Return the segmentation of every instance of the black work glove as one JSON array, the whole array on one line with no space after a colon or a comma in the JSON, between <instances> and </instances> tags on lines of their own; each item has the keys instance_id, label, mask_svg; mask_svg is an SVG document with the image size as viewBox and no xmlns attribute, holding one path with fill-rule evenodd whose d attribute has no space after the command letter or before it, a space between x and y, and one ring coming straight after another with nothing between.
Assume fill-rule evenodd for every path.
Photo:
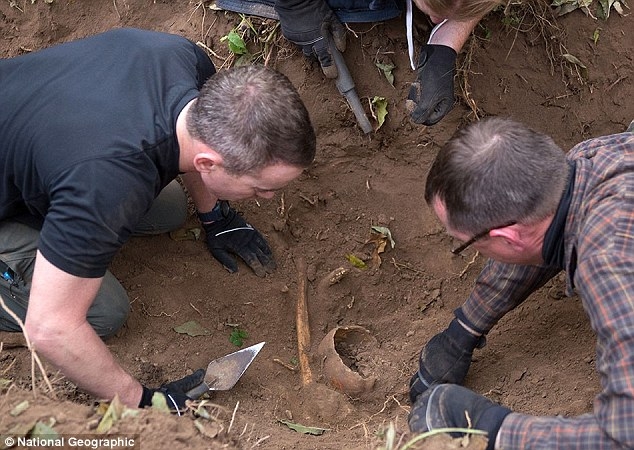
<instances>
[{"instance_id":1,"label":"black work glove","mask_svg":"<svg viewBox=\"0 0 634 450\"><path fill-rule=\"evenodd\" d=\"M408 107L411 111L411 118L415 123L427 125L434 125L450 112L455 103L454 88L455 65L458 54L450 47L442 45L427 44L422 47L417 68L417 79L411 86L408 97Z\"/></svg>"},{"instance_id":2,"label":"black work glove","mask_svg":"<svg viewBox=\"0 0 634 450\"><path fill-rule=\"evenodd\" d=\"M488 440L487 450L494 450L496 436L505 417L513 411L495 403L485 397L459 385L451 384L440 384L432 387L417 399L409 415L408 421L410 430L417 433L421 433L442 428L471 428L486 431ZM449 433L454 437L459 437L460 433Z\"/></svg>"},{"instance_id":3,"label":"black work glove","mask_svg":"<svg viewBox=\"0 0 634 450\"><path fill-rule=\"evenodd\" d=\"M283 35L292 42L300 46L305 56L310 57L316 57L326 77L331 78L337 78L338 72L329 49L331 38L339 52L345 51L346 43L346 30L335 14L324 0L275 0L275 9L279 17Z\"/></svg>"},{"instance_id":4,"label":"black work glove","mask_svg":"<svg viewBox=\"0 0 634 450\"><path fill-rule=\"evenodd\" d=\"M422 349L419 360L419 370L413 374L410 381L409 390L410 401L413 405L418 396L424 392L434 383L462 383L467 374L472 359L473 349L484 347L486 340L483 336L476 336L468 331L454 318L450 323L447 329L434 336Z\"/></svg>"},{"instance_id":5,"label":"black work glove","mask_svg":"<svg viewBox=\"0 0 634 450\"><path fill-rule=\"evenodd\" d=\"M157 391L165 396L168 407L180 416L182 411L186 409L186 400L193 400L185 394L187 392L199 385L204 381L205 369L198 369L193 373L178 380L163 385L156 389L148 388L144 386L141 400L139 404L139 408L144 408L152 405L152 397Z\"/></svg>"},{"instance_id":6,"label":"black work glove","mask_svg":"<svg viewBox=\"0 0 634 450\"><path fill-rule=\"evenodd\" d=\"M210 213L198 214L205 232L207 245L213 257L217 260L231 273L238 271L238 265L232 254L239 256L259 277L264 277L267 273L271 273L276 267L272 252L263 236L249 224L225 201L220 201ZM212 223L205 223L212 219Z\"/></svg>"}]
</instances>

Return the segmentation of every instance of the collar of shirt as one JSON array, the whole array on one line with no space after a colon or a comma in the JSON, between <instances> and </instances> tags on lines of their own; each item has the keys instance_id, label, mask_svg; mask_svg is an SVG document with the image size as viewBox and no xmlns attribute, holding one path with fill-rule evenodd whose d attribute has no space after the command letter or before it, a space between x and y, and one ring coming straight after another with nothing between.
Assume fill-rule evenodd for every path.
<instances>
[{"instance_id":1,"label":"collar of shirt","mask_svg":"<svg viewBox=\"0 0 634 450\"><path fill-rule=\"evenodd\" d=\"M564 231L569 208L572 198L575 174L575 164L569 163L570 168L567 187L560 201L552 222L546 232L542 252L542 256L544 260L544 265L548 267L556 267L560 269L564 269L565 260L564 255L565 246L564 245Z\"/></svg>"}]
</instances>

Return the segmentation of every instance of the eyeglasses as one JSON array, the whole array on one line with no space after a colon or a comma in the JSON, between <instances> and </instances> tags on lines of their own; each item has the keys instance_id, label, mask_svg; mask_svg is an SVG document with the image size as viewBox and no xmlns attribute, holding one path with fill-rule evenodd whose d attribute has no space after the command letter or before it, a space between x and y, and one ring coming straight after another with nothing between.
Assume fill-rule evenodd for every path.
<instances>
[{"instance_id":1,"label":"eyeglasses","mask_svg":"<svg viewBox=\"0 0 634 450\"><path fill-rule=\"evenodd\" d=\"M466 249L477 241L488 235L491 231L496 229L503 228L514 225L518 222L515 221L511 221L499 226L491 227L483 231L476 234L461 245L455 249L451 250L452 254L457 255L461 253Z\"/></svg>"}]
</instances>

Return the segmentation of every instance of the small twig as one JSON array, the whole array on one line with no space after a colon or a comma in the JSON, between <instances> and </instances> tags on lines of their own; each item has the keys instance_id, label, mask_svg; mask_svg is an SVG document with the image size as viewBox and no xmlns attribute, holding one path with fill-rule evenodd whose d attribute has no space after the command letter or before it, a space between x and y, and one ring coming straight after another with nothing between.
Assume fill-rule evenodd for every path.
<instances>
[{"instance_id":1,"label":"small twig","mask_svg":"<svg viewBox=\"0 0 634 450\"><path fill-rule=\"evenodd\" d=\"M615 81L611 84L604 90L607 92L611 90L611 89L619 83L627 79L628 77L626 74L625 76L621 76Z\"/></svg>"},{"instance_id":2,"label":"small twig","mask_svg":"<svg viewBox=\"0 0 634 450\"><path fill-rule=\"evenodd\" d=\"M142 308L142 312L151 317L161 317L163 316L168 317L172 317L179 313L180 312L180 308L171 314L169 314L163 311L157 314L153 314L148 311L144 303L140 301Z\"/></svg>"},{"instance_id":3,"label":"small twig","mask_svg":"<svg viewBox=\"0 0 634 450\"><path fill-rule=\"evenodd\" d=\"M279 215L283 217L284 217L286 209L285 204L285 194L283 191L280 197L280 205L276 210Z\"/></svg>"},{"instance_id":4,"label":"small twig","mask_svg":"<svg viewBox=\"0 0 634 450\"><path fill-rule=\"evenodd\" d=\"M417 442L424 439L428 438L434 435L440 434L455 433L475 434L482 435L487 435L486 431L476 429L460 428L436 428L438 429L431 430L418 435L402 446L400 450L406 450L413 446Z\"/></svg>"},{"instance_id":5,"label":"small twig","mask_svg":"<svg viewBox=\"0 0 634 450\"><path fill-rule=\"evenodd\" d=\"M198 41L196 44L204 49L213 56L220 60L223 60L225 61L229 58L224 58L216 53L209 47L202 42Z\"/></svg>"},{"instance_id":6,"label":"small twig","mask_svg":"<svg viewBox=\"0 0 634 450\"><path fill-rule=\"evenodd\" d=\"M402 263L396 262L395 258L393 256L391 260L393 262L392 263L399 272L402 269L406 269L411 271L417 274L423 274L424 272L414 268L408 263Z\"/></svg>"},{"instance_id":7,"label":"small twig","mask_svg":"<svg viewBox=\"0 0 634 450\"><path fill-rule=\"evenodd\" d=\"M307 202L312 206L315 206L317 203L319 199L318 196L313 196L313 198L312 199L301 193L300 192L299 197Z\"/></svg>"},{"instance_id":8,"label":"small twig","mask_svg":"<svg viewBox=\"0 0 634 450\"><path fill-rule=\"evenodd\" d=\"M196 308L191 302L189 303L192 308L197 312L198 312L200 316L204 316L203 315L198 308Z\"/></svg>"},{"instance_id":9,"label":"small twig","mask_svg":"<svg viewBox=\"0 0 634 450\"><path fill-rule=\"evenodd\" d=\"M32 344L29 338L23 322L13 311L8 308L1 296L0 297L0 305L7 313L20 327L24 336L27 346L31 353L31 366L32 384L34 395L36 395L35 382L35 367L34 362L36 363L49 390L55 399L56 397L55 393L40 359L32 345Z\"/></svg>"},{"instance_id":10,"label":"small twig","mask_svg":"<svg viewBox=\"0 0 634 450\"><path fill-rule=\"evenodd\" d=\"M113 3L115 11L119 19L120 20L121 20L121 16L118 10L118 9L117 5L116 0L113 0Z\"/></svg>"},{"instance_id":11,"label":"small twig","mask_svg":"<svg viewBox=\"0 0 634 450\"><path fill-rule=\"evenodd\" d=\"M7 368L3 370L2 374L4 377L7 373L12 367L15 364L16 360L17 359L13 359L11 363L9 364ZM0 344L0 346L0 352L2 349Z\"/></svg>"},{"instance_id":12,"label":"small twig","mask_svg":"<svg viewBox=\"0 0 634 450\"><path fill-rule=\"evenodd\" d=\"M238 401L233 411L230 423L227 430L227 434L229 434L231 430L239 405L240 402Z\"/></svg>"},{"instance_id":13,"label":"small twig","mask_svg":"<svg viewBox=\"0 0 634 450\"><path fill-rule=\"evenodd\" d=\"M430 300L424 305L420 308L420 313L423 313L433 304L441 297L439 296L437 297L435 297Z\"/></svg>"},{"instance_id":14,"label":"small twig","mask_svg":"<svg viewBox=\"0 0 634 450\"><path fill-rule=\"evenodd\" d=\"M295 372L298 370L297 367L291 365L286 363L281 360L277 358L273 358L273 362L274 362L281 365L287 369L293 372Z\"/></svg>"},{"instance_id":15,"label":"small twig","mask_svg":"<svg viewBox=\"0 0 634 450\"><path fill-rule=\"evenodd\" d=\"M458 276L460 278L461 278L465 275L468 270L470 266L474 264L476 260L479 255L479 251L476 251L471 261L469 261L465 267Z\"/></svg>"},{"instance_id":16,"label":"small twig","mask_svg":"<svg viewBox=\"0 0 634 450\"><path fill-rule=\"evenodd\" d=\"M261 443L266 440L270 438L270 435L267 435L257 440L251 447L251 448L255 448L256 447Z\"/></svg>"}]
</instances>

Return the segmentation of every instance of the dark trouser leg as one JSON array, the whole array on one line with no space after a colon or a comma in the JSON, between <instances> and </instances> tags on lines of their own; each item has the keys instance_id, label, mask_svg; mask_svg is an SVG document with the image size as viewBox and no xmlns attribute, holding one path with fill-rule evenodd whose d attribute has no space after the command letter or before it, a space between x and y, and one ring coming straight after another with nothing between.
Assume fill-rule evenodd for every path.
<instances>
[{"instance_id":1,"label":"dark trouser leg","mask_svg":"<svg viewBox=\"0 0 634 450\"><path fill-rule=\"evenodd\" d=\"M25 320L33 273L37 240L40 232L25 225L12 221L5 221L0 223L0 257L15 273L15 280L13 284L0 279L0 296L9 309L23 322ZM88 320L100 337L107 337L113 335L124 323L129 312L129 301L125 290L111 273L107 272L97 295L87 314ZM1 307L0 316L0 331L21 331L20 327L8 313Z\"/></svg>"},{"instance_id":2,"label":"dark trouser leg","mask_svg":"<svg viewBox=\"0 0 634 450\"><path fill-rule=\"evenodd\" d=\"M154 235L169 232L177 229L183 225L187 218L188 213L187 206L187 198L185 193L177 180L174 180L163 189L153 203L150 209L137 225L134 234L135 236L146 235Z\"/></svg>"}]
</instances>

